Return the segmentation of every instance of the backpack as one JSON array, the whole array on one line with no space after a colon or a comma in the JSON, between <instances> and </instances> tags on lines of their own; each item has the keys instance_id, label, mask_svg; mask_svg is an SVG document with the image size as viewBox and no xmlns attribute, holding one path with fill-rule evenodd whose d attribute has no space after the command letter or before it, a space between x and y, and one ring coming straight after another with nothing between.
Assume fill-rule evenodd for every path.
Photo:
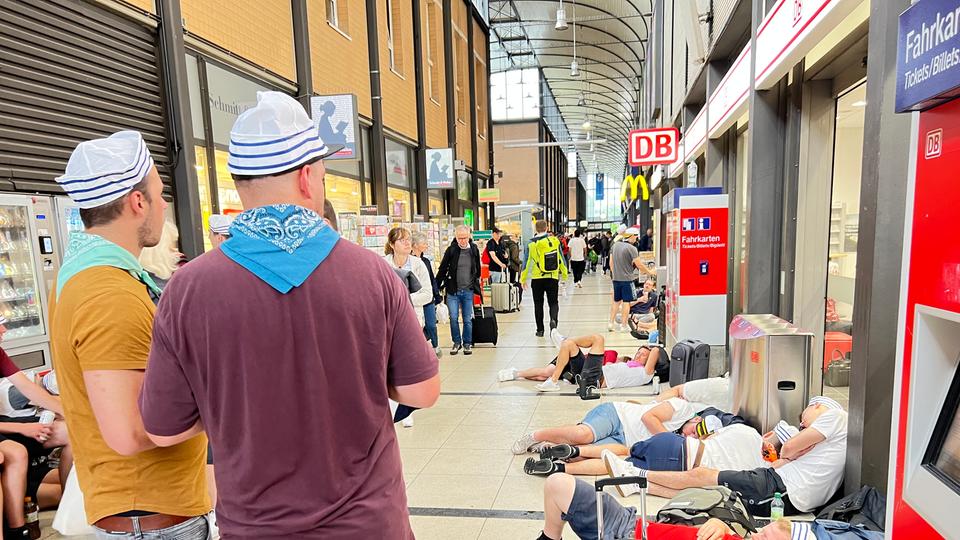
<instances>
[{"instance_id":1,"label":"backpack","mask_svg":"<svg viewBox=\"0 0 960 540\"><path fill-rule=\"evenodd\" d=\"M555 238L547 236L536 241L538 247L537 254L539 258L537 263L542 273L551 273L559 270L560 258L560 242Z\"/></svg>"},{"instance_id":2,"label":"backpack","mask_svg":"<svg viewBox=\"0 0 960 540\"><path fill-rule=\"evenodd\" d=\"M739 494L723 486L715 486L700 488L690 488L683 490L670 500L657 514L657 522L662 523L695 526L700 526L711 518L717 518L733 528L735 532L741 536L746 536L747 532L756 532L757 528L752 517L744 505Z\"/></svg>"},{"instance_id":3,"label":"backpack","mask_svg":"<svg viewBox=\"0 0 960 540\"><path fill-rule=\"evenodd\" d=\"M874 488L870 486L864 486L857 492L847 496L826 507L817 515L817 519L824 520L840 521L863 527L871 531L883 531L885 526L886 506L885 497Z\"/></svg>"}]
</instances>

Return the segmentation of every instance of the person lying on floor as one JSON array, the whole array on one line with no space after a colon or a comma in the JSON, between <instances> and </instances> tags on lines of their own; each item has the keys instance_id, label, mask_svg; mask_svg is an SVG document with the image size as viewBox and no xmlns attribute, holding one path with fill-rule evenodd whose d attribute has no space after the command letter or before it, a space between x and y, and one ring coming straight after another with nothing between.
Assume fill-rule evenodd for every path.
<instances>
[{"instance_id":1,"label":"person lying on floor","mask_svg":"<svg viewBox=\"0 0 960 540\"><path fill-rule=\"evenodd\" d=\"M775 493L783 494L784 510L787 514L811 512L827 503L842 482L846 457L847 413L836 401L825 397L814 397L801 414L800 430L782 423L773 431L782 444L778 459L772 466L742 471L724 470L703 466L684 471L654 471L628 465L617 470L619 475L644 477L649 480L649 494L670 498L685 488L722 485L741 493L744 504L753 516L767 516Z\"/></svg>"},{"instance_id":2,"label":"person lying on floor","mask_svg":"<svg viewBox=\"0 0 960 540\"><path fill-rule=\"evenodd\" d=\"M525 465L526 474L546 476L563 471L572 474L601 474L605 471L613 477L614 471L631 465L648 470L686 470L703 465L735 470L743 470L771 466L763 458L766 449L768 455L775 455L778 447L764 441L755 429L747 425L743 418L709 407L690 420L679 431L657 433L632 445L626 454L606 448L578 447L564 444L541 449L539 461L531 457ZM776 442L776 437L771 434L770 439ZM626 488L618 486L622 494Z\"/></svg>"},{"instance_id":3,"label":"person lying on floor","mask_svg":"<svg viewBox=\"0 0 960 540\"><path fill-rule=\"evenodd\" d=\"M672 398L680 398L692 402L703 403L724 411L732 410L732 400L730 386L730 380L728 376L689 381L680 385L669 388L656 397L656 401L665 401Z\"/></svg>"},{"instance_id":4,"label":"person lying on floor","mask_svg":"<svg viewBox=\"0 0 960 540\"><path fill-rule=\"evenodd\" d=\"M569 524L574 534L583 540L598 540L597 497L593 486L567 474L556 474L547 479L544 486L544 526L538 540L561 540L564 527ZM786 519L779 519L748 536L752 540L811 540L836 538L828 531L842 529L849 525L836 522L792 522ZM636 508L622 506L611 494L603 493L601 502L603 510L603 539L634 539L638 518ZM716 518L709 518L696 533L697 540L717 540L738 538L728 524ZM675 531L684 526L659 524L648 524L648 537L668 531ZM873 535L880 540L884 534L869 532L865 537Z\"/></svg>"},{"instance_id":5,"label":"person lying on floor","mask_svg":"<svg viewBox=\"0 0 960 540\"><path fill-rule=\"evenodd\" d=\"M658 344L646 344L641 346L633 356L620 356L614 351L606 351L603 336L599 334L567 338L561 335L555 328L551 333L551 338L559 350L557 357L544 367L521 370L511 367L500 371L497 376L500 382L522 379L541 381L535 388L543 392L560 391L560 379L573 383L588 361L602 362L601 388L618 388L642 386L650 383L655 373L669 369L669 357ZM586 356L582 353L585 348L588 352Z\"/></svg>"}]
</instances>

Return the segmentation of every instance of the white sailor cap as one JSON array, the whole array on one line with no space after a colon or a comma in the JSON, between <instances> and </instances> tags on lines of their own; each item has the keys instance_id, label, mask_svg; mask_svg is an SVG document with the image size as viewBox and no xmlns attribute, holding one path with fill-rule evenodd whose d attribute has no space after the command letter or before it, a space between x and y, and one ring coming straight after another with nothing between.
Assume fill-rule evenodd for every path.
<instances>
[{"instance_id":1,"label":"white sailor cap","mask_svg":"<svg viewBox=\"0 0 960 540\"><path fill-rule=\"evenodd\" d=\"M208 221L210 231L217 234L225 235L229 235L229 229L234 219L233 217L221 214L210 214Z\"/></svg>"},{"instance_id":2,"label":"white sailor cap","mask_svg":"<svg viewBox=\"0 0 960 540\"><path fill-rule=\"evenodd\" d=\"M324 158L340 150L342 145L325 145L319 134L318 128L299 102L284 93L273 91L257 92L257 105L242 113L237 119L231 131L229 147L228 170L233 174L241 176L270 176L296 168L308 162Z\"/></svg>"},{"instance_id":3,"label":"white sailor cap","mask_svg":"<svg viewBox=\"0 0 960 540\"><path fill-rule=\"evenodd\" d=\"M7 324L8 320L7 319L4 315L0 314L0 325L4 325Z\"/></svg>"},{"instance_id":4,"label":"white sailor cap","mask_svg":"<svg viewBox=\"0 0 960 540\"><path fill-rule=\"evenodd\" d=\"M808 540L811 538L816 538L814 534L810 523L796 521L791 523L791 540Z\"/></svg>"},{"instance_id":5,"label":"white sailor cap","mask_svg":"<svg viewBox=\"0 0 960 540\"><path fill-rule=\"evenodd\" d=\"M821 405L830 409L843 410L843 407L836 401L828 397L822 396L815 396L809 401L808 406Z\"/></svg>"},{"instance_id":6,"label":"white sailor cap","mask_svg":"<svg viewBox=\"0 0 960 540\"><path fill-rule=\"evenodd\" d=\"M799 434L799 429L789 424L786 421L782 420L774 427L774 433L781 444L785 443L790 439L798 434Z\"/></svg>"},{"instance_id":7,"label":"white sailor cap","mask_svg":"<svg viewBox=\"0 0 960 540\"><path fill-rule=\"evenodd\" d=\"M75 203L82 209L91 209L110 203L124 196L148 174L154 163L149 151L140 133L133 131L120 131L106 138L81 142L72 152L64 173L55 179Z\"/></svg>"}]
</instances>

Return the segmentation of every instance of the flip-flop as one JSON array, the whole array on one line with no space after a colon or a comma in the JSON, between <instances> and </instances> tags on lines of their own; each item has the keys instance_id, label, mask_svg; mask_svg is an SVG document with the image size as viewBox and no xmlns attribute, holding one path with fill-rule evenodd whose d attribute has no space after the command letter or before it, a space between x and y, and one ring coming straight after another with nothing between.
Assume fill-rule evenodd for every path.
<instances>
[{"instance_id":1,"label":"flip-flop","mask_svg":"<svg viewBox=\"0 0 960 540\"><path fill-rule=\"evenodd\" d=\"M539 459L531 457L526 460L524 464L524 472L529 475L548 476L556 471L553 461L549 459Z\"/></svg>"},{"instance_id":2,"label":"flip-flop","mask_svg":"<svg viewBox=\"0 0 960 540\"><path fill-rule=\"evenodd\" d=\"M568 444L560 444L546 448L545 448L540 451L540 458L544 459L565 461L574 457L574 447Z\"/></svg>"}]
</instances>

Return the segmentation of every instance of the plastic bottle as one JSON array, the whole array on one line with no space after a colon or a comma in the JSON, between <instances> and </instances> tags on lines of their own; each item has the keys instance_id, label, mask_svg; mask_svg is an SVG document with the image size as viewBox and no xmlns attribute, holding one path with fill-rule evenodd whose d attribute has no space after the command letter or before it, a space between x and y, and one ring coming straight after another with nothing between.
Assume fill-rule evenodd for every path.
<instances>
[{"instance_id":1,"label":"plastic bottle","mask_svg":"<svg viewBox=\"0 0 960 540\"><path fill-rule=\"evenodd\" d=\"M39 509L37 504L33 501L31 497L26 497L24 505L25 525L29 532L29 536L31 540L38 540L41 536L41 531L39 519Z\"/></svg>"},{"instance_id":2,"label":"plastic bottle","mask_svg":"<svg viewBox=\"0 0 960 540\"><path fill-rule=\"evenodd\" d=\"M774 498L771 502L770 507L770 518L771 522L783 518L784 514L784 505L781 494L779 492L775 493Z\"/></svg>"}]
</instances>

